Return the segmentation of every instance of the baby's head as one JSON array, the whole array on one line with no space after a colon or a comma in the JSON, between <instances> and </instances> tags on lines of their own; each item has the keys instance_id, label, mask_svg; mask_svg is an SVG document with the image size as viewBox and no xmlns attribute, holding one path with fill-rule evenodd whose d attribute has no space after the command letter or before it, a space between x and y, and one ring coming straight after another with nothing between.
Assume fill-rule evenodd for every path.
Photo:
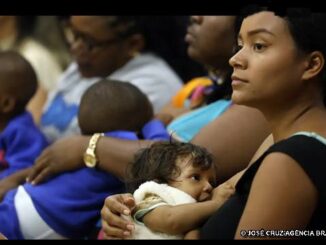
<instances>
[{"instance_id":1,"label":"baby's head","mask_svg":"<svg viewBox=\"0 0 326 245\"><path fill-rule=\"evenodd\" d=\"M129 166L127 176L127 187L129 192L133 192L143 183L147 181L155 181L159 183L164 183L179 189L187 193L198 201L204 201L210 198L212 189L216 183L216 173L215 166L212 159L212 155L205 149L190 143L172 142L157 142L147 148L141 150L137 153L133 162Z\"/></svg>"},{"instance_id":2,"label":"baby's head","mask_svg":"<svg viewBox=\"0 0 326 245\"><path fill-rule=\"evenodd\" d=\"M82 97L80 104L78 116L79 125L82 133L88 135L100 132L105 132L117 130L125 130L139 132L145 124L153 118L153 109L146 95L141 92L137 87L129 83L115 80L103 79L93 85L86 91Z\"/></svg>"},{"instance_id":3,"label":"baby's head","mask_svg":"<svg viewBox=\"0 0 326 245\"><path fill-rule=\"evenodd\" d=\"M27 104L36 92L37 86L37 79L36 74L33 68L29 62L22 56L16 52L12 51L5 51L0 53L0 112L2 116L7 115L5 116L9 119L23 112Z\"/></svg>"}]
</instances>

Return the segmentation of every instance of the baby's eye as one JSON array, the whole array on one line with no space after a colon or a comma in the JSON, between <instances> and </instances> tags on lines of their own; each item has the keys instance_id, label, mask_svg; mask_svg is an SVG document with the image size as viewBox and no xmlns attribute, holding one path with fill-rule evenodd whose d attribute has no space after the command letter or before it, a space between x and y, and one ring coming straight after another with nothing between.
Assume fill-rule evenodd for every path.
<instances>
[{"instance_id":1,"label":"baby's eye","mask_svg":"<svg viewBox=\"0 0 326 245\"><path fill-rule=\"evenodd\" d=\"M200 179L200 175L195 174L195 176L194 174L191 178L192 180L199 181Z\"/></svg>"}]
</instances>

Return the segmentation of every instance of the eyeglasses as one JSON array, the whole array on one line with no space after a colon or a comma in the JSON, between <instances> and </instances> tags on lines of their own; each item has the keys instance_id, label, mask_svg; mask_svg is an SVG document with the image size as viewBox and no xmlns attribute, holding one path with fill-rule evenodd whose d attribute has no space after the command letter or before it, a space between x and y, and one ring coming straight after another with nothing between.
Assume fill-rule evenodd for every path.
<instances>
[{"instance_id":1,"label":"eyeglasses","mask_svg":"<svg viewBox=\"0 0 326 245\"><path fill-rule=\"evenodd\" d=\"M89 52L94 50L98 48L100 48L114 44L119 43L117 42L121 41L121 37L117 37L112 39L107 40L99 41L82 33L77 31L70 27L66 27L65 31L65 35L67 42L71 45L75 43L76 41L80 40L85 47Z\"/></svg>"}]
</instances>

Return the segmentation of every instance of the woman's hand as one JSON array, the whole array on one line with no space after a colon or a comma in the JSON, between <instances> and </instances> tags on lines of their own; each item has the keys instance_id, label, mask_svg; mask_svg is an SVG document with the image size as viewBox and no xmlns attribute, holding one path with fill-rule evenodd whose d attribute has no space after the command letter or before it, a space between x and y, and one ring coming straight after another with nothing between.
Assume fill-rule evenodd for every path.
<instances>
[{"instance_id":1,"label":"woman's hand","mask_svg":"<svg viewBox=\"0 0 326 245\"><path fill-rule=\"evenodd\" d=\"M135 201L132 195L128 193L123 194L119 194L110 196L105 199L104 205L101 211L102 223L102 229L104 233L103 239L121 239L129 237L134 229L134 225L129 221L123 218L121 215L130 215L132 210L135 205Z\"/></svg>"},{"instance_id":2,"label":"woman's hand","mask_svg":"<svg viewBox=\"0 0 326 245\"><path fill-rule=\"evenodd\" d=\"M84 166L83 161L83 154L87 146L89 138L88 136L76 136L78 135L64 138L57 141L45 149L37 159L29 175L26 180L33 184L38 184L42 182L48 178L52 176L65 171L69 171L78 169Z\"/></svg>"}]
</instances>

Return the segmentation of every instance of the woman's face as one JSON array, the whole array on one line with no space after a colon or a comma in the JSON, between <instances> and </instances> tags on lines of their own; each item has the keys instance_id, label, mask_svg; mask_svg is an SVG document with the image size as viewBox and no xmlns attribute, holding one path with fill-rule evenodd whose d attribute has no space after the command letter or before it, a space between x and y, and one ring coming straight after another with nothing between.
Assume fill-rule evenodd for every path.
<instances>
[{"instance_id":1,"label":"woman's face","mask_svg":"<svg viewBox=\"0 0 326 245\"><path fill-rule=\"evenodd\" d=\"M306 66L304 55L300 54L291 35L286 21L272 12L265 11L254 14L244 19L238 38L239 51L230 59L230 63L234 69L232 77L232 87L233 89L232 100L236 103L260 108L266 106L272 106L276 107L294 99L302 89L302 76Z\"/></svg>"},{"instance_id":2,"label":"woman's face","mask_svg":"<svg viewBox=\"0 0 326 245\"><path fill-rule=\"evenodd\" d=\"M120 39L115 31L110 29L107 18L99 16L72 16L70 22L72 40L70 44L71 46L71 51L78 65L79 70L84 77L105 77L107 76L119 68L130 59L130 51L126 39Z\"/></svg>"},{"instance_id":3,"label":"woman's face","mask_svg":"<svg viewBox=\"0 0 326 245\"><path fill-rule=\"evenodd\" d=\"M215 69L222 69L229 66L228 61L232 54L235 41L234 39L235 35L234 31L235 17L233 16L191 16L190 20L190 24L187 30L187 34L185 39L188 44L188 54L192 59L197 61L204 65L211 67Z\"/></svg>"}]
</instances>

